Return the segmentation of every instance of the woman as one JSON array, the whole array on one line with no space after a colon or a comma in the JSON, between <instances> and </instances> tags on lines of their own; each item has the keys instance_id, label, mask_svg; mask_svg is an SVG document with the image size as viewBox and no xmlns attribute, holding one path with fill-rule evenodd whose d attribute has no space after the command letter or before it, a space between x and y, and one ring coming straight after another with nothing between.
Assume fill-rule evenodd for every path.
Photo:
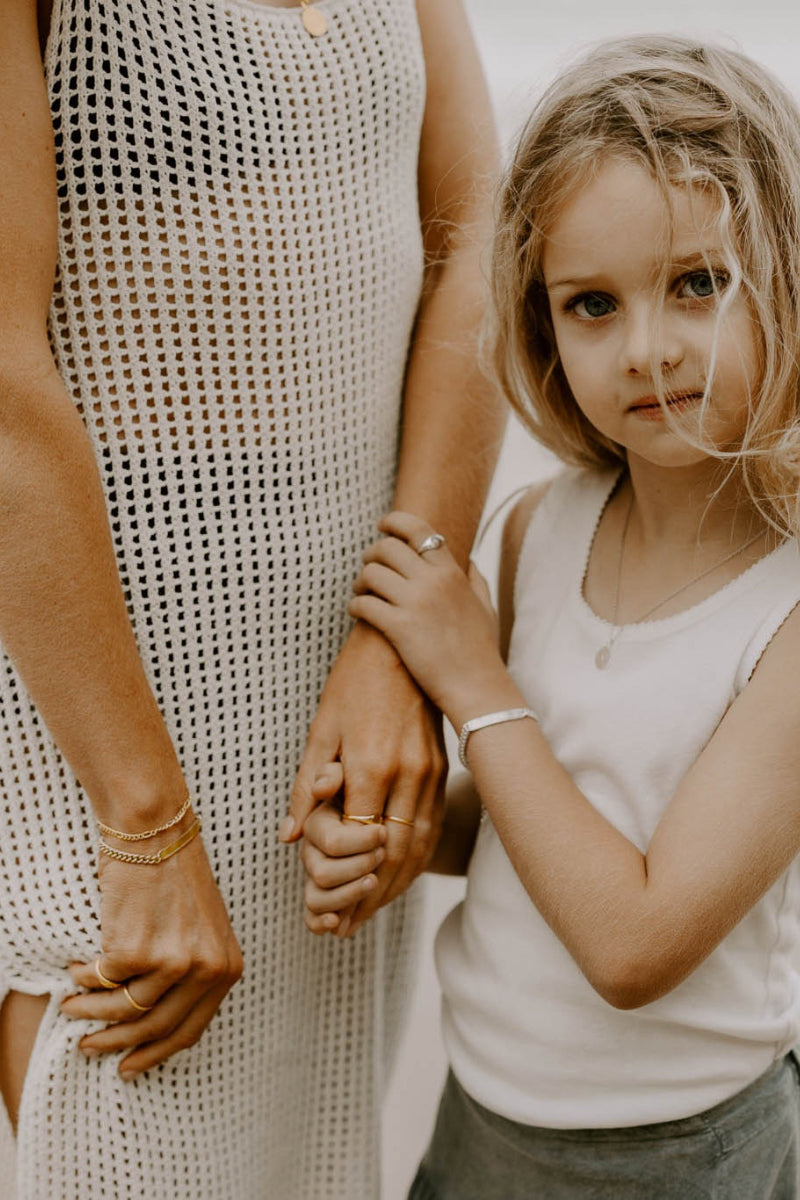
<instances>
[{"instance_id":1,"label":"woman","mask_svg":"<svg viewBox=\"0 0 800 1200\"><path fill-rule=\"evenodd\" d=\"M322 683L346 636L348 587L374 520L391 497L401 398L405 413L396 502L441 526L464 558L498 443L469 419L471 406L489 402L470 353L480 308L478 251L494 154L484 91L461 7L455 0L331 0L310 11L235 0L60 0L37 21L36 0L7 0L0 15L0 246L3 423L0 438L0 635L3 641L2 1013L0 1020L1 1089L17 1126L19 1200L48 1196L336 1197L377 1194L376 1112L410 944L402 908L353 946L320 947L302 932L299 868L274 841ZM429 848L440 759L433 719L391 650L374 633L356 628L335 663L298 780L298 795L333 742L344 765L350 811L384 807L418 826L397 824L373 907L402 888ZM209 1022L242 968L247 972L208 1031Z\"/></svg>"}]
</instances>

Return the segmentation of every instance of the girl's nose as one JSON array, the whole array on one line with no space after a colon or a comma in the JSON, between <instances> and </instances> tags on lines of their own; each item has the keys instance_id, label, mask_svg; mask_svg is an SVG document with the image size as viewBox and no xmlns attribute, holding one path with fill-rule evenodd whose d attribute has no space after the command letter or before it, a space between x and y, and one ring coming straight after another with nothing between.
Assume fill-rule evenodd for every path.
<instances>
[{"instance_id":1,"label":"girl's nose","mask_svg":"<svg viewBox=\"0 0 800 1200\"><path fill-rule=\"evenodd\" d=\"M654 366L660 366L662 371L674 370L683 359L685 350L677 329L663 314L656 316L650 311L628 313L624 328L622 350L622 366L626 375L652 377Z\"/></svg>"}]
</instances>

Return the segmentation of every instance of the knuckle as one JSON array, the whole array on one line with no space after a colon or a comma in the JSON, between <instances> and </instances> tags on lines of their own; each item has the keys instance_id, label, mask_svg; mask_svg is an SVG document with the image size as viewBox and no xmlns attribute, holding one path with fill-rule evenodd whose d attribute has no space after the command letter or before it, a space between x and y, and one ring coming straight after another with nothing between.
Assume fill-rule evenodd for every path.
<instances>
[{"instance_id":1,"label":"knuckle","mask_svg":"<svg viewBox=\"0 0 800 1200\"><path fill-rule=\"evenodd\" d=\"M227 977L228 973L228 962L227 957L209 955L198 960L194 965L193 973L198 982L211 985Z\"/></svg>"},{"instance_id":2,"label":"knuckle","mask_svg":"<svg viewBox=\"0 0 800 1200\"><path fill-rule=\"evenodd\" d=\"M192 968L192 962L186 955L173 954L166 957L163 967L164 974L173 981L178 981L187 975Z\"/></svg>"},{"instance_id":3,"label":"knuckle","mask_svg":"<svg viewBox=\"0 0 800 1200\"><path fill-rule=\"evenodd\" d=\"M340 849L342 837L340 830L336 828L321 830L318 840L319 848L325 856L336 857Z\"/></svg>"},{"instance_id":4,"label":"knuckle","mask_svg":"<svg viewBox=\"0 0 800 1200\"><path fill-rule=\"evenodd\" d=\"M322 860L317 866L312 875L313 880L320 888L325 889L331 888L335 883L333 865L327 860Z\"/></svg>"},{"instance_id":5,"label":"knuckle","mask_svg":"<svg viewBox=\"0 0 800 1200\"><path fill-rule=\"evenodd\" d=\"M244 973L244 960L241 951L238 951L230 955L226 976L232 985L240 980Z\"/></svg>"}]
</instances>

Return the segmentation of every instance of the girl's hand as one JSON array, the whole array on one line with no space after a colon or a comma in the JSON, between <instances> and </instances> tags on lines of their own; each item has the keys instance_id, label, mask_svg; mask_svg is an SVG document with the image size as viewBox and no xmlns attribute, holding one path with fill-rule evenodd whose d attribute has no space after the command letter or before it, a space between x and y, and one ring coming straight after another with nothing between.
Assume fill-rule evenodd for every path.
<instances>
[{"instance_id":1,"label":"girl's hand","mask_svg":"<svg viewBox=\"0 0 800 1200\"><path fill-rule=\"evenodd\" d=\"M497 625L482 577L474 570L474 587L455 561L446 546L420 554L414 548L434 531L420 518L395 511L382 519L378 528L387 535L367 549L364 556L365 565L355 585L356 594L349 606L350 614L378 628L397 650L411 674L439 708L451 717L485 708L483 699L489 692L508 687L508 677L497 645Z\"/></svg>"},{"instance_id":2,"label":"girl's hand","mask_svg":"<svg viewBox=\"0 0 800 1200\"><path fill-rule=\"evenodd\" d=\"M345 821L339 808L328 800L319 804L305 821L301 857L308 876L305 889L306 925L313 932L319 934L335 932L341 937L347 932L353 907L373 892L377 884L376 870L385 858L386 829L381 825ZM314 786L314 794L319 799L326 791L333 797L340 791L343 781L341 763L331 763L320 775Z\"/></svg>"},{"instance_id":3,"label":"girl's hand","mask_svg":"<svg viewBox=\"0 0 800 1200\"><path fill-rule=\"evenodd\" d=\"M62 1010L68 1017L109 1022L106 1028L82 1038L81 1049L88 1055L126 1051L118 1070L126 1080L164 1061L173 1054L198 1042L227 992L242 974L242 956L199 837L179 853L159 865L128 864L104 857L100 864L102 952L97 962L102 976L121 985L113 990L103 989L94 963L73 963L69 970L76 984L89 990L64 1000Z\"/></svg>"}]
</instances>

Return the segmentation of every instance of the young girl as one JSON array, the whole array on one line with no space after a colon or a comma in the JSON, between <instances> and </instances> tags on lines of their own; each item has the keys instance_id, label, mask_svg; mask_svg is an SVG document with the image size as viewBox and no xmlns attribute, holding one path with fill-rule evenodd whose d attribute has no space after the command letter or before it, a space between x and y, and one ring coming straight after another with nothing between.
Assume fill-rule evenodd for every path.
<instances>
[{"instance_id":1,"label":"young girl","mask_svg":"<svg viewBox=\"0 0 800 1200\"><path fill-rule=\"evenodd\" d=\"M728 50L665 38L623 42L596 52L552 87L527 127L505 186L494 260L498 366L506 394L537 436L572 467L520 501L507 523L501 577L501 653L480 585L472 587L432 528L398 511L381 522L382 539L368 550L350 613L383 632L460 736L460 757L472 772L454 785L436 867L470 870L466 900L446 919L436 942L451 1070L432 1141L411 1191L414 1200L783 1199L800 1195L797 1070L790 1051L800 1032L800 561L797 544L800 431L800 114L780 86L752 62ZM309 924L320 931L346 925L336 916L368 889L384 831L341 815L334 804L340 770L333 765L317 782L322 805L306 824Z\"/></svg>"}]
</instances>

